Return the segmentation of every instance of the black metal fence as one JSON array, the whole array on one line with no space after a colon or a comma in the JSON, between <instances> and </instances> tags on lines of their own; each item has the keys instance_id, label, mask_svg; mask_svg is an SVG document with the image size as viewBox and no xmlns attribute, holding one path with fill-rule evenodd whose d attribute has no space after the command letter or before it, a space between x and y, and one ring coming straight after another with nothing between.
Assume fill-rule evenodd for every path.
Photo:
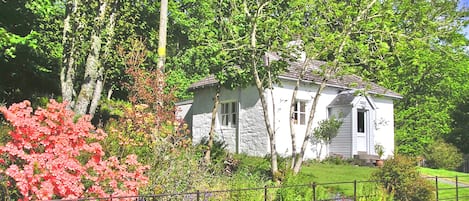
<instances>
[{"instance_id":1,"label":"black metal fence","mask_svg":"<svg viewBox=\"0 0 469 201\"><path fill-rule=\"evenodd\" d=\"M436 176L434 177L427 177L427 179L429 179L434 180L435 190L435 196L437 201L450 200L457 200L455 201L464 200L469 200L469 176L464 176L444 177L440 177ZM463 181L460 180L462 179Z\"/></svg>"},{"instance_id":2,"label":"black metal fence","mask_svg":"<svg viewBox=\"0 0 469 201\"><path fill-rule=\"evenodd\" d=\"M226 200L251 200L268 201L277 200L281 201L286 200L292 200L292 197L285 197L289 193L281 191L293 191L293 194L296 194L300 200L326 201L342 201L373 200L381 200L389 196L379 190L378 182L370 180L364 181L359 181L355 180L350 182L315 183L295 185L267 186L256 188L246 188L227 190L203 191L199 190L194 192L180 193L173 193L153 195L128 196L120 197L94 198L85 198L69 200L70 201L163 201L174 201L172 200L193 201ZM469 176L457 176L453 177L425 177L435 184L435 197L437 201L452 200L469 200ZM338 193L336 192L347 192L348 193Z\"/></svg>"},{"instance_id":3,"label":"black metal fence","mask_svg":"<svg viewBox=\"0 0 469 201\"><path fill-rule=\"evenodd\" d=\"M325 201L346 201L369 200L368 198L371 198L384 195L384 193L380 193L372 188L376 189L377 181L358 181L356 180L349 182L315 183L295 185L267 186L256 188L247 188L227 190L205 191L199 191L184 193L176 193L152 195L129 196L123 197L91 198L86 198L70 200L69 201L112 200L113 201L123 200L128 201L166 201L170 200L195 201L224 200L262 200L266 201L279 200L292 200L288 197L288 191L302 200ZM341 191L349 191L346 193L337 193L333 189ZM367 183L371 190L364 190Z\"/></svg>"}]
</instances>

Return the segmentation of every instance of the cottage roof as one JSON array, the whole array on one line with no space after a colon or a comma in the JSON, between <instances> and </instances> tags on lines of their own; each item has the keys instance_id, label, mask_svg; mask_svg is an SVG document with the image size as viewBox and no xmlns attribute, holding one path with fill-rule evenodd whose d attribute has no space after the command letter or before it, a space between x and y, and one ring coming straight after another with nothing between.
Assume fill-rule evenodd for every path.
<instances>
[{"instance_id":1,"label":"cottage roof","mask_svg":"<svg viewBox=\"0 0 469 201\"><path fill-rule=\"evenodd\" d=\"M327 86L332 87L348 90L361 89L365 91L370 94L381 95L390 97L395 98L402 98L401 95L375 83L363 80L362 78L356 75L351 74L347 74L336 78L329 79L327 82ZM322 78L319 74L312 71L319 70L321 65L326 63L322 61L313 60L309 62L308 70L305 74L303 81L307 82L311 82L319 84L321 82ZM299 62L294 62L289 65L286 71L279 76L280 79L289 80L296 80L300 74L300 70L303 64ZM218 81L216 80L215 76L211 75L203 79L190 85L189 90L195 90L195 89L207 87L215 85Z\"/></svg>"}]
</instances>

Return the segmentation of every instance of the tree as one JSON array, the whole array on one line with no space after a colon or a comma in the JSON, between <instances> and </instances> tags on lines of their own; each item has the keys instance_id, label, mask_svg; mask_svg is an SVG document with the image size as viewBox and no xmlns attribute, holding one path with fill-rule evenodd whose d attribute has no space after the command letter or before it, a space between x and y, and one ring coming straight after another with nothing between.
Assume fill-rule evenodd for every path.
<instances>
[{"instance_id":1,"label":"tree","mask_svg":"<svg viewBox=\"0 0 469 201\"><path fill-rule=\"evenodd\" d=\"M316 128L314 128L313 135L313 139L312 137L311 143L319 143L317 142L318 140L321 145L320 146L320 150L318 153L317 158L320 159L321 154L324 143L327 147L332 141L332 139L336 137L338 133L338 131L342 124L342 121L335 118L336 117L331 117L331 118L323 120L321 120Z\"/></svg>"},{"instance_id":2,"label":"tree","mask_svg":"<svg viewBox=\"0 0 469 201\"><path fill-rule=\"evenodd\" d=\"M79 34L72 35L72 30L82 27L86 25L78 19L81 14L83 5L80 0L72 0L67 2L66 7L66 16L64 20L63 42L64 52L61 74L62 95L64 100L70 103L70 106L79 114L89 114L93 116L95 111L103 89L103 76L104 70L102 64L101 52L107 52L110 47L114 29L117 1L103 0L99 2L96 8L97 12L94 18L94 22L90 32L90 48L87 54L86 61L84 67L84 75L80 85L78 94L75 95L74 92L76 81L77 64L75 62L77 44ZM105 46L103 51L101 44L104 37L106 39L108 46ZM107 35L102 35L105 30Z\"/></svg>"},{"instance_id":3,"label":"tree","mask_svg":"<svg viewBox=\"0 0 469 201\"><path fill-rule=\"evenodd\" d=\"M66 109L66 104L51 100L46 109L40 108L33 112L29 100L14 104L8 108L1 106L0 111L6 120L10 122L12 129L9 134L11 139L4 145L0 147L0 173L2 180L7 177L10 188L17 188L23 200L49 200L55 198L76 199L84 196L91 197L101 197L135 195L139 194L137 189L147 183L147 177L143 174L147 167L138 163L135 155L126 156L125 163L121 165L117 157L109 157L106 161L103 157L104 153L99 142L105 138L106 134L100 130L95 130L89 121L90 116L83 116L77 119L72 111Z\"/></svg>"},{"instance_id":4,"label":"tree","mask_svg":"<svg viewBox=\"0 0 469 201\"><path fill-rule=\"evenodd\" d=\"M458 7L458 1L425 1L390 1L380 2L374 10L378 13L368 25L352 35L353 40L357 41L350 50L345 58L347 62L356 65L355 72L381 85L402 94L403 99L396 101L396 141L399 153L419 156L424 153L424 148L440 137L444 136L450 132L450 112L456 103L460 101L468 86L466 81L468 56L464 49L468 41L460 32L461 28L467 23L467 9Z\"/></svg>"},{"instance_id":5,"label":"tree","mask_svg":"<svg viewBox=\"0 0 469 201\"><path fill-rule=\"evenodd\" d=\"M315 19L303 22L299 32L308 58L323 60L328 63L322 67L323 75L328 75L324 69L334 68L338 71L327 76L339 76L343 73L349 72L361 75L369 80L402 94L404 99L396 102L396 136L399 152L414 155L421 154L426 146L439 136L449 132L449 111L458 100L467 87L467 83L463 81L467 74L465 68L467 61L467 56L464 52L465 38L457 32L465 22L464 17L467 13L457 8L457 2L453 1L446 2L410 1L360 2L356 1L344 2L304 2L299 1L298 5L304 8L305 12L300 12L299 19ZM301 159L301 153L295 157ZM340 48L343 41L344 47ZM310 118L315 114L310 113ZM336 68L334 64L340 64ZM307 131L312 132L310 127ZM306 29L302 27L311 27Z\"/></svg>"},{"instance_id":6,"label":"tree","mask_svg":"<svg viewBox=\"0 0 469 201\"><path fill-rule=\"evenodd\" d=\"M298 90L300 82L305 73L310 72L307 68L311 59L322 59L329 62L321 66L321 70L311 73L318 73L322 79L315 82L319 85L313 100L303 141L299 153L293 152L292 166L295 173L300 171L307 145L313 133L313 123L319 98L327 83L331 78L338 77L345 71L344 57L349 50L352 43L352 34L363 26L367 24L369 19L374 13L372 12L376 2L376 0L363 2L359 1L343 2L320 2L298 1L295 6L299 7L301 11L297 17L301 25L308 28L303 30L297 26L295 29L303 42L303 50L306 54L306 60L304 60L292 97L292 105L290 108L290 114L293 115L294 103L296 99L296 91ZM291 128L292 133L292 147L295 146L294 151L296 148L294 129ZM344 10L349 12L335 12L338 10ZM291 120L290 127L294 126Z\"/></svg>"},{"instance_id":7,"label":"tree","mask_svg":"<svg viewBox=\"0 0 469 201\"><path fill-rule=\"evenodd\" d=\"M60 42L55 41L60 37L56 33L58 26L53 26L62 18L61 7L61 1L55 1L43 0L39 1L25 0L20 0L16 1L5 1L0 3L0 101L9 104L26 99L33 99L43 96L52 96L59 93L59 86L56 82L57 78L56 72L58 68L57 62L60 56L57 52L60 47Z\"/></svg>"},{"instance_id":8,"label":"tree","mask_svg":"<svg viewBox=\"0 0 469 201\"><path fill-rule=\"evenodd\" d=\"M217 44L220 44L225 53L225 60L228 67L232 66L233 71L237 73L237 81L243 83L254 83L257 89L262 108L267 134L269 139L270 151L271 171L273 180L277 180L279 175L277 160L277 155L275 137L275 130L272 125L273 117L269 114L270 108L268 108L266 91L272 83L276 81L279 74L286 66L284 60L267 62L264 61L265 53L270 51L277 52L281 54L283 45L289 36L281 30L286 30L282 23L288 21L289 6L288 2L280 1L261 1L253 2L247 1L231 2L221 1L218 5L217 21L221 26L221 34L223 37L213 41Z\"/></svg>"},{"instance_id":9,"label":"tree","mask_svg":"<svg viewBox=\"0 0 469 201\"><path fill-rule=\"evenodd\" d=\"M451 125L452 129L451 133L445 137L445 141L449 142L458 148L462 153L467 154L469 153L469 107L468 100L467 96L463 101L457 104L457 105L451 113L451 118L452 116L453 121Z\"/></svg>"}]
</instances>

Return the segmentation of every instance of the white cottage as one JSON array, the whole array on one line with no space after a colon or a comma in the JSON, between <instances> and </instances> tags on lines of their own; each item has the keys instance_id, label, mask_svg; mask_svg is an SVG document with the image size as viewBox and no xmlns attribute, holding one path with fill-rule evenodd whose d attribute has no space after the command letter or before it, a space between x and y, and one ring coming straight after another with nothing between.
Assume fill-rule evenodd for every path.
<instances>
[{"instance_id":1,"label":"white cottage","mask_svg":"<svg viewBox=\"0 0 469 201\"><path fill-rule=\"evenodd\" d=\"M393 101L402 97L400 95L374 83L363 81L360 77L353 75L346 75L340 78L330 80L320 97L314 120L315 127L320 120L328 118L333 115L341 117L343 122L338 134L329 146L322 150L321 159L330 154L338 154L346 158L350 158L360 154L376 155L374 147L377 144L383 145L385 150L384 157L389 157L393 155L394 147L394 128ZM257 90L254 86L230 90L222 88L220 92L220 103L216 121L216 137L226 143L229 151L235 153L245 153L249 155L262 156L270 153L269 142L260 101ZM280 75L281 84L273 87L273 100L270 92L265 92L271 118L270 120L276 131L276 140L278 153L286 156L291 154L291 139L289 123L290 119L289 110L292 94L298 74L299 64L289 66L288 71ZM209 135L212 110L217 80L211 76L191 85L189 90L194 91L194 97L190 111L185 119L191 121L193 141L196 145L203 138ZM312 102L317 90L320 78L311 73L311 69L317 69L324 62L314 61L309 67L310 71L306 75L298 91L294 116L296 133L297 151L301 147ZM309 143L305 156L307 158L316 158L320 150L319 144ZM366 91L365 95L358 95L357 90ZM275 118L273 114L272 103L275 105Z\"/></svg>"}]
</instances>

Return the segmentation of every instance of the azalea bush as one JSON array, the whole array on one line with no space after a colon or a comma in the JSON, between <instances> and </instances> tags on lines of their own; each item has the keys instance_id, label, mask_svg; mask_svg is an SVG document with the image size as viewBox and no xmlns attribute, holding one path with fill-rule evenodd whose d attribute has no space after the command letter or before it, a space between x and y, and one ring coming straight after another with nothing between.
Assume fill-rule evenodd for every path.
<instances>
[{"instance_id":1,"label":"azalea bush","mask_svg":"<svg viewBox=\"0 0 469 201\"><path fill-rule=\"evenodd\" d=\"M66 104L51 100L45 109L39 108L34 112L29 101L13 104L10 108L0 107L0 111L11 127L9 134L9 140L4 144L0 146L0 183L2 179L10 192L16 192L19 200L75 199L85 197L108 197L137 195L139 188L147 184L148 179L144 174L148 167L138 163L136 155L129 155L122 158L123 163L116 157L104 158L104 152L99 142L106 138L107 134L100 130L96 130L90 122L90 116L76 117L72 111L66 109Z\"/></svg>"}]
</instances>

